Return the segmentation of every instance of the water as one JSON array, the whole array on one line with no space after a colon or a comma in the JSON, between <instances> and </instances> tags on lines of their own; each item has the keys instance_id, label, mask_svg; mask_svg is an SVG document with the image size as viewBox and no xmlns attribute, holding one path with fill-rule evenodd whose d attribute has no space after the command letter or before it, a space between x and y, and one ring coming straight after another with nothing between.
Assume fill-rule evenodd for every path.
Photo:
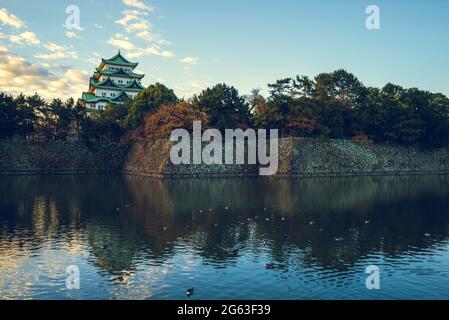
<instances>
[{"instance_id":1,"label":"water","mask_svg":"<svg viewBox=\"0 0 449 320\"><path fill-rule=\"evenodd\" d=\"M80 177L0 177L0 298L5 299L310 299L449 299L449 177L437 176L422 177L346 178L295 180L222 179L162 181L145 178L112 176L84 176ZM376 264L380 269L380 290L367 290L365 268ZM66 289L66 266L77 265L80 271L80 290ZM195 287L195 294L189 298L185 296L185 289ZM267 263L273 263L274 269L265 269Z\"/></svg>"}]
</instances>

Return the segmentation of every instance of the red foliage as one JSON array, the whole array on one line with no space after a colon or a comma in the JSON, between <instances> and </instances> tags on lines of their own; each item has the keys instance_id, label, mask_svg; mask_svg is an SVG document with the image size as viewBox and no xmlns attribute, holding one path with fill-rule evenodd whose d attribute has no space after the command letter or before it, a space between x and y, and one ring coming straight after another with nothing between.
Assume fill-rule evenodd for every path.
<instances>
[{"instance_id":1,"label":"red foliage","mask_svg":"<svg viewBox=\"0 0 449 320\"><path fill-rule=\"evenodd\" d=\"M190 131L192 130L193 121L197 120L202 122L202 128L206 128L209 124L209 118L186 102L183 101L175 105L163 105L160 107L153 113L145 118L144 127L145 137L147 141L153 141L155 140L169 137L171 133L174 129L183 128Z\"/></svg>"},{"instance_id":2,"label":"red foliage","mask_svg":"<svg viewBox=\"0 0 449 320\"><path fill-rule=\"evenodd\" d=\"M289 115L287 118L288 122L287 125L289 128L299 130L308 134L310 134L314 132L316 128L316 121L306 116L300 115Z\"/></svg>"},{"instance_id":3,"label":"red foliage","mask_svg":"<svg viewBox=\"0 0 449 320\"><path fill-rule=\"evenodd\" d=\"M373 142L367 135L363 134L360 134L355 136L354 135L353 140L360 143L373 144Z\"/></svg>"}]
</instances>

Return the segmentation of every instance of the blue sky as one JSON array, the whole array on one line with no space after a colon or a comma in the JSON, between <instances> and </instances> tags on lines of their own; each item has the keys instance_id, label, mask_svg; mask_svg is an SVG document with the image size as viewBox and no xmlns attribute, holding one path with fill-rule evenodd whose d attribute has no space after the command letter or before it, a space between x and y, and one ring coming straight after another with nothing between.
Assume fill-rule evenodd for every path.
<instances>
[{"instance_id":1,"label":"blue sky","mask_svg":"<svg viewBox=\"0 0 449 320\"><path fill-rule=\"evenodd\" d=\"M47 97L70 96L79 97L82 90L87 90L87 80L102 57L112 57L119 47L126 57L139 63L138 71L145 73L144 84L162 81L180 96L189 96L208 86L223 82L236 86L242 94L247 94L253 88L262 88L266 93L266 85L280 78L302 74L312 76L342 68L354 73L365 85L382 86L388 82L449 94L449 42L446 37L449 30L449 0L391 0L387 1L331 0L312 1L290 0L225 0L70 0L44 0L40 1L18 0L0 0L0 89L12 93L37 91ZM380 8L380 30L368 30L365 26L365 8L372 3ZM67 16L65 10L68 5L77 5L80 10L81 30L67 30L64 25Z\"/></svg>"}]
</instances>

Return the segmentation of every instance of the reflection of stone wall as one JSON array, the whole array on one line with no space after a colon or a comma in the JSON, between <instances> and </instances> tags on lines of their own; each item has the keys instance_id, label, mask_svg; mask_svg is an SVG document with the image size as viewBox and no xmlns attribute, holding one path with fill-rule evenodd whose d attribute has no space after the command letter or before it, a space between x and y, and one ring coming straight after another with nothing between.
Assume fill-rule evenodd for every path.
<instances>
[{"instance_id":1,"label":"reflection of stone wall","mask_svg":"<svg viewBox=\"0 0 449 320\"><path fill-rule=\"evenodd\" d=\"M22 141L0 141L0 174L43 174L50 173L54 174L85 173L107 173L120 172L123 156L123 151L114 144L104 143L99 143L88 146L84 144L76 142L51 142L43 144L29 144Z\"/></svg>"}]
</instances>

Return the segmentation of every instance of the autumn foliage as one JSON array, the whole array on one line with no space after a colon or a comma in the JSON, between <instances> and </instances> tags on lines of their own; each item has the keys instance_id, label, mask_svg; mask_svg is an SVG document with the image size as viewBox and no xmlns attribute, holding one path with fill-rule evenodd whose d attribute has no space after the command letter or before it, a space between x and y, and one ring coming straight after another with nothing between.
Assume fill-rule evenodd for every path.
<instances>
[{"instance_id":1,"label":"autumn foliage","mask_svg":"<svg viewBox=\"0 0 449 320\"><path fill-rule=\"evenodd\" d=\"M209 118L197 109L184 100L174 105L172 104L165 104L156 109L156 111L145 118L144 128L145 138L148 141L153 141L159 139L168 138L173 130L176 129L183 128L191 132L192 130L193 121L201 121L203 129L209 125Z\"/></svg>"},{"instance_id":2,"label":"autumn foliage","mask_svg":"<svg viewBox=\"0 0 449 320\"><path fill-rule=\"evenodd\" d=\"M290 115L286 117L288 121L287 124L288 128L291 129L300 134L312 134L316 129L316 122L315 120L310 118L310 117L299 115Z\"/></svg>"}]
</instances>

